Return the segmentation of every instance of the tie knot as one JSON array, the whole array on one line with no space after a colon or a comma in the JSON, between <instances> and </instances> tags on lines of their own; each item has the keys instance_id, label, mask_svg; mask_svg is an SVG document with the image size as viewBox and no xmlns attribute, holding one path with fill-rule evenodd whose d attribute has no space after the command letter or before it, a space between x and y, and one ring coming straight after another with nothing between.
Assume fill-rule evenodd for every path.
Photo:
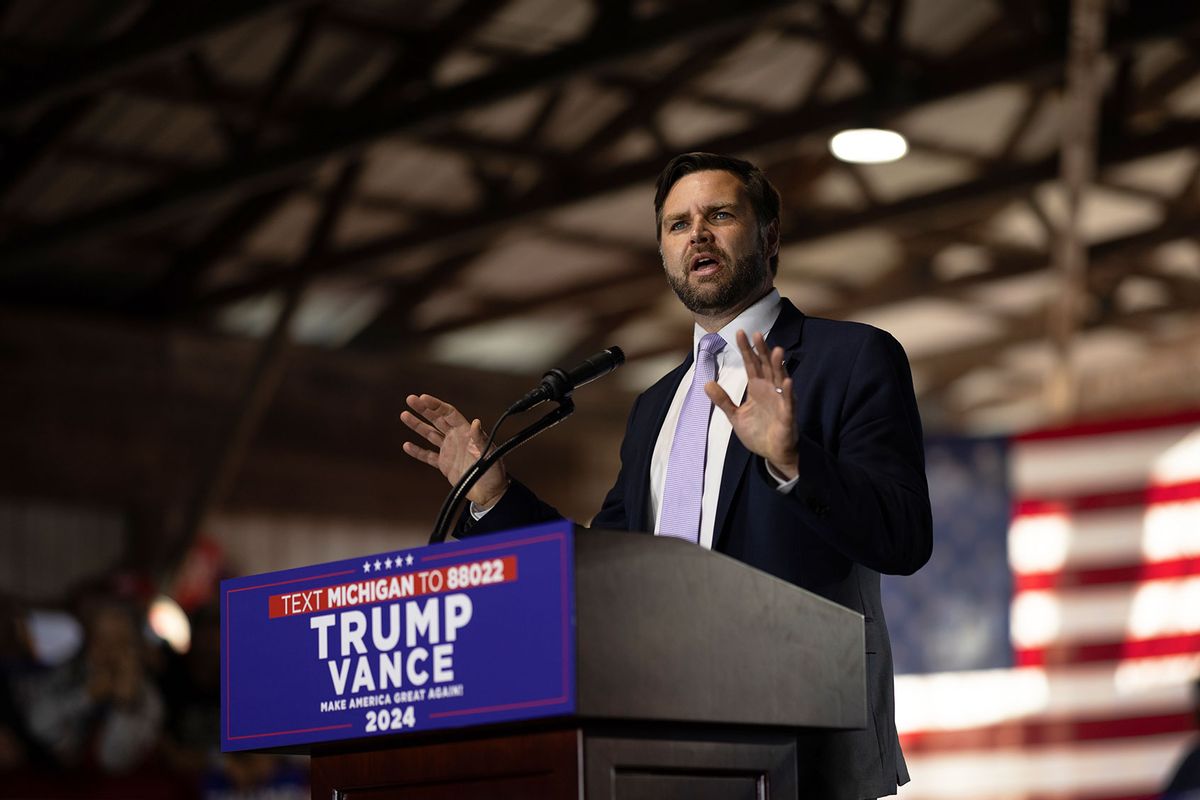
<instances>
[{"instance_id":1,"label":"tie knot","mask_svg":"<svg viewBox=\"0 0 1200 800\"><path fill-rule=\"evenodd\" d=\"M711 355L715 355L721 352L727 344L721 335L717 333L710 333L703 336L699 343L699 352Z\"/></svg>"}]
</instances>

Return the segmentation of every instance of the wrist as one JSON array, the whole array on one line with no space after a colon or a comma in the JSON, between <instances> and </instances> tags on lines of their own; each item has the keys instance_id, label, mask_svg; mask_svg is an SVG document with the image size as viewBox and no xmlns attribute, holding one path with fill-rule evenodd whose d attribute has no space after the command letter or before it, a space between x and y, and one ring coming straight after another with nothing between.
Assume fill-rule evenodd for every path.
<instances>
[{"instance_id":1,"label":"wrist","mask_svg":"<svg viewBox=\"0 0 1200 800\"><path fill-rule=\"evenodd\" d=\"M769 465L775 473L789 481L794 480L799 474L798 456L793 455L789 457L771 458L766 459Z\"/></svg>"},{"instance_id":2,"label":"wrist","mask_svg":"<svg viewBox=\"0 0 1200 800\"><path fill-rule=\"evenodd\" d=\"M498 490L476 499L472 497L471 501L480 512L488 511L497 504L507 490L510 483L510 481L506 479Z\"/></svg>"}]
</instances>

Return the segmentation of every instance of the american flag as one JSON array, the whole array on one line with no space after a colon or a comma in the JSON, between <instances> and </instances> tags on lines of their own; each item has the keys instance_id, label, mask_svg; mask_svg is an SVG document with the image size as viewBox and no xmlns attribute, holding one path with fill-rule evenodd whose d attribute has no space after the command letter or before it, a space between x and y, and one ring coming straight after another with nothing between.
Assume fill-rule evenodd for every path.
<instances>
[{"instance_id":1,"label":"american flag","mask_svg":"<svg viewBox=\"0 0 1200 800\"><path fill-rule=\"evenodd\" d=\"M897 721L913 781L899 792L904 800L1149 800L1158 796L1178 761L1196 740L1191 687L1200 671L1200 412L1150 419L1128 420L1037 432L1009 439L933 440L926 446L935 522L935 552L930 564L915 576L884 579L885 604L896 656Z\"/></svg>"}]
</instances>

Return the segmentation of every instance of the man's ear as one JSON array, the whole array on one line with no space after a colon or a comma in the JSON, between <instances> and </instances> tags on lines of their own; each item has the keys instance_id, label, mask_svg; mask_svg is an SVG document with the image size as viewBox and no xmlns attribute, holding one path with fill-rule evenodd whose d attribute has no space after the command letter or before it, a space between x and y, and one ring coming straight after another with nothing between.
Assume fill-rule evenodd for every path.
<instances>
[{"instance_id":1,"label":"man's ear","mask_svg":"<svg viewBox=\"0 0 1200 800\"><path fill-rule=\"evenodd\" d=\"M764 254L768 260L778 255L780 243L779 230L779 221L776 217L763 231Z\"/></svg>"}]
</instances>

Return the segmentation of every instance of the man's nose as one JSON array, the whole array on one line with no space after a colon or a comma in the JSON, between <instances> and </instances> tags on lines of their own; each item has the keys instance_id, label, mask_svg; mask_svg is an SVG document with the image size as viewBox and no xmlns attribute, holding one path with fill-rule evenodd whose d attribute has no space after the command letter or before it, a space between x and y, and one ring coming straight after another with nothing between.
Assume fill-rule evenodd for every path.
<instances>
[{"instance_id":1,"label":"man's nose","mask_svg":"<svg viewBox=\"0 0 1200 800\"><path fill-rule=\"evenodd\" d=\"M701 218L693 222L691 227L690 238L692 243L702 242L711 240L711 234L708 230L704 220Z\"/></svg>"}]
</instances>

